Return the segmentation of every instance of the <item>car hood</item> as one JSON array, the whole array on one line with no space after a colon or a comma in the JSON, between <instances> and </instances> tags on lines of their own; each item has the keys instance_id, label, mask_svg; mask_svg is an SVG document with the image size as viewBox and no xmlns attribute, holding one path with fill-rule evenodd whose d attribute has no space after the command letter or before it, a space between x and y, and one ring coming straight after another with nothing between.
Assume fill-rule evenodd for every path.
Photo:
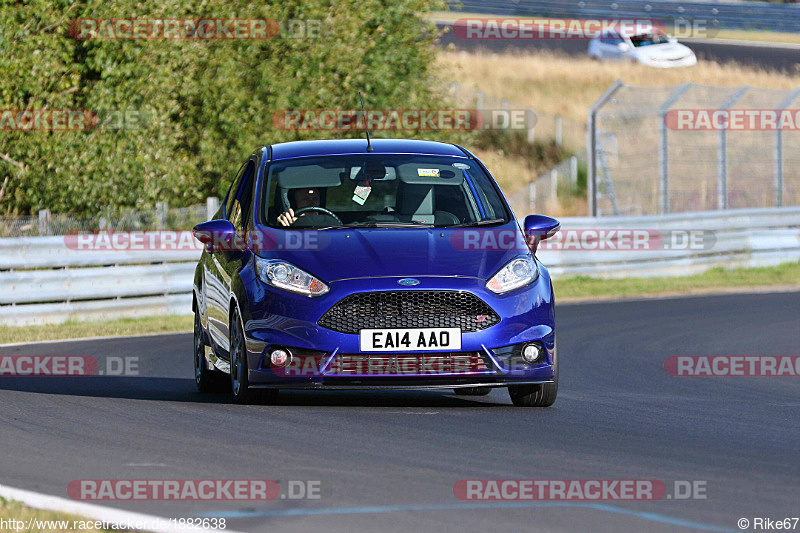
<instances>
[{"instance_id":1,"label":"car hood","mask_svg":"<svg viewBox=\"0 0 800 533\"><path fill-rule=\"evenodd\" d=\"M281 237L292 232L296 243L303 234L304 249L286 249L278 244L274 249L258 253L263 258L285 260L305 270L326 282L365 277L461 276L488 279L512 258L528 253L521 239L521 234L515 220L501 226L469 228L382 228L336 229L317 231L289 231L275 230L278 243L286 241Z\"/></svg>"},{"instance_id":2,"label":"car hood","mask_svg":"<svg viewBox=\"0 0 800 533\"><path fill-rule=\"evenodd\" d=\"M692 54L691 49L679 43L664 43L645 46L636 49L636 54L639 58L644 59L667 60L681 59Z\"/></svg>"}]
</instances>

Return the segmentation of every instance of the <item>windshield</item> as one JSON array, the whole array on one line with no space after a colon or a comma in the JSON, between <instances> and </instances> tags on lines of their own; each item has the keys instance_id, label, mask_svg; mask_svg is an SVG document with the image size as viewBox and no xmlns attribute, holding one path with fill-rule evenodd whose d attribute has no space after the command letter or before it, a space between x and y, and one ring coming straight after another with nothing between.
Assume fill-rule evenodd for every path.
<instances>
[{"instance_id":1,"label":"windshield","mask_svg":"<svg viewBox=\"0 0 800 533\"><path fill-rule=\"evenodd\" d=\"M510 221L510 216L493 181L476 162L466 158L419 155L371 154L296 159L275 162L270 165L266 187L261 188L261 224L287 229L354 227L449 226L500 223Z\"/></svg>"},{"instance_id":2,"label":"windshield","mask_svg":"<svg viewBox=\"0 0 800 533\"><path fill-rule=\"evenodd\" d=\"M669 42L667 35L662 32L654 32L650 33L644 33L630 37L634 47L639 47L660 44L664 44Z\"/></svg>"}]
</instances>

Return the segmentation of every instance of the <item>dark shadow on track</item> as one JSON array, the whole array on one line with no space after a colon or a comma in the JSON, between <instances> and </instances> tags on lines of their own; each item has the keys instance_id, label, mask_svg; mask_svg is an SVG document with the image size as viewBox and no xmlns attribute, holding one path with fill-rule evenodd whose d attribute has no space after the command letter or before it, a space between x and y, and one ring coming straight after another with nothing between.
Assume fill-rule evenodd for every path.
<instances>
[{"instance_id":1,"label":"dark shadow on track","mask_svg":"<svg viewBox=\"0 0 800 533\"><path fill-rule=\"evenodd\" d=\"M0 390L56 395L178 402L217 404L226 404L231 402L230 392L203 394L196 391L193 379L178 378L124 377L6 377L0 378ZM399 391L395 390L379 391L293 391L283 390L279 395L277 405L290 406L309 406L332 407L337 406L372 407L508 407L507 403L497 403L490 395L479 400L455 395L450 391Z\"/></svg>"}]
</instances>

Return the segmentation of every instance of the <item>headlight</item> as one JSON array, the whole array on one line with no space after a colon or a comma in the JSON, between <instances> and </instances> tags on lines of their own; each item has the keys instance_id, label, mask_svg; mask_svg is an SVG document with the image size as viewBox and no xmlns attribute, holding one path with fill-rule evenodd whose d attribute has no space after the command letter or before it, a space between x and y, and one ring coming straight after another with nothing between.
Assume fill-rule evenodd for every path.
<instances>
[{"instance_id":1,"label":"headlight","mask_svg":"<svg viewBox=\"0 0 800 533\"><path fill-rule=\"evenodd\" d=\"M329 292L329 287L317 278L297 267L287 262L279 260L266 260L256 256L255 261L258 277L265 283L281 289L309 296L319 296Z\"/></svg>"},{"instance_id":2,"label":"headlight","mask_svg":"<svg viewBox=\"0 0 800 533\"><path fill-rule=\"evenodd\" d=\"M534 281L538 278L539 274L538 268L535 262L529 257L520 257L514 259L508 263L495 274L486 284L487 289L495 293L500 294L508 292L526 285Z\"/></svg>"}]
</instances>

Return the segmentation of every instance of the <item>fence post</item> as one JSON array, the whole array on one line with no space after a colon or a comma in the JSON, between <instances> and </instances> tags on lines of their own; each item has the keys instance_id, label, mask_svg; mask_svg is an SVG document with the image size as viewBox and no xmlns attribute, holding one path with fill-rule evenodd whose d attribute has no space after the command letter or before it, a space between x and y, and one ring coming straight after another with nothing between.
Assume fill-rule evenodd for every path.
<instances>
[{"instance_id":1,"label":"fence post","mask_svg":"<svg viewBox=\"0 0 800 533\"><path fill-rule=\"evenodd\" d=\"M727 133L725 128L720 128L718 136L718 190L717 209L723 210L728 208L728 190L727 167ZM721 104L720 109L727 109L734 105L749 88L747 85L736 89L732 95Z\"/></svg>"},{"instance_id":2,"label":"fence post","mask_svg":"<svg viewBox=\"0 0 800 533\"><path fill-rule=\"evenodd\" d=\"M167 213L168 207L166 202L157 202L156 205L156 213L155 211L156 219L156 224L158 229L165 229L167 225Z\"/></svg>"},{"instance_id":3,"label":"fence post","mask_svg":"<svg viewBox=\"0 0 800 533\"><path fill-rule=\"evenodd\" d=\"M476 108L479 112L483 110L483 95L482 91L478 90L475 94L476 100Z\"/></svg>"},{"instance_id":4,"label":"fence post","mask_svg":"<svg viewBox=\"0 0 800 533\"><path fill-rule=\"evenodd\" d=\"M557 146L562 146L562 117L559 115L555 115L555 141Z\"/></svg>"},{"instance_id":5,"label":"fence post","mask_svg":"<svg viewBox=\"0 0 800 533\"><path fill-rule=\"evenodd\" d=\"M532 109L528 109L528 116L532 119L527 130L527 142L530 144L534 144L535 140L535 133L536 117L535 113Z\"/></svg>"},{"instance_id":6,"label":"fence post","mask_svg":"<svg viewBox=\"0 0 800 533\"><path fill-rule=\"evenodd\" d=\"M589 215L593 217L597 217L597 145L596 116L597 112L624 83L618 79L612 85L589 109L588 114L586 137L587 161L588 172L587 181L587 197L589 208Z\"/></svg>"},{"instance_id":7,"label":"fence post","mask_svg":"<svg viewBox=\"0 0 800 533\"><path fill-rule=\"evenodd\" d=\"M693 84L687 82L678 87L662 104L659 108L659 185L659 214L666 214L670 212L669 173L668 134L666 123L666 114L674 103L676 103Z\"/></svg>"},{"instance_id":8,"label":"fence post","mask_svg":"<svg viewBox=\"0 0 800 533\"><path fill-rule=\"evenodd\" d=\"M206 220L211 220L219 209L219 198L215 197L208 197L206 203L206 212L207 210Z\"/></svg>"},{"instance_id":9,"label":"fence post","mask_svg":"<svg viewBox=\"0 0 800 533\"><path fill-rule=\"evenodd\" d=\"M51 214L49 209L43 209L38 211L38 223L39 235L43 236L50 234L50 224Z\"/></svg>"},{"instance_id":10,"label":"fence post","mask_svg":"<svg viewBox=\"0 0 800 533\"><path fill-rule=\"evenodd\" d=\"M774 206L779 207L783 205L784 174L783 155L783 143L782 128L776 128L775 151L775 170L774 193ZM790 92L784 101L780 103L776 109L779 113L790 105L793 100L795 100L800 93L800 88Z\"/></svg>"},{"instance_id":11,"label":"fence post","mask_svg":"<svg viewBox=\"0 0 800 533\"><path fill-rule=\"evenodd\" d=\"M574 190L576 187L577 189L578 159L576 156L572 156L569 158L570 176L571 184Z\"/></svg>"},{"instance_id":12,"label":"fence post","mask_svg":"<svg viewBox=\"0 0 800 533\"><path fill-rule=\"evenodd\" d=\"M535 214L537 210L536 209L536 186L535 181L531 181L529 185L527 189L528 189L528 201L530 214Z\"/></svg>"}]
</instances>

